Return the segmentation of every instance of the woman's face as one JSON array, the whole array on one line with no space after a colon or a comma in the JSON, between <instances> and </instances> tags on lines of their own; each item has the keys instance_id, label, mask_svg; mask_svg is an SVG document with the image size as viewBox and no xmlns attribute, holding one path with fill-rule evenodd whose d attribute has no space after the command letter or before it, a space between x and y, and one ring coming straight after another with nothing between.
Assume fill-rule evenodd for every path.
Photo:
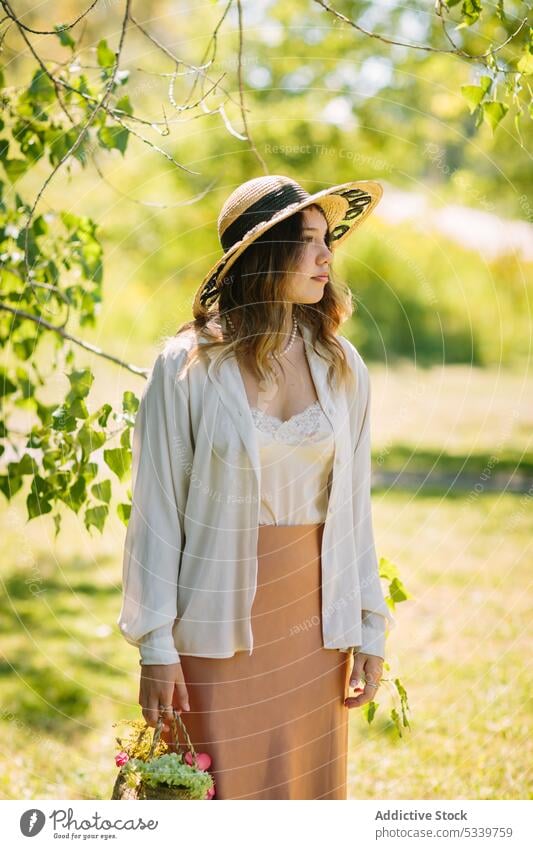
<instances>
[{"instance_id":1,"label":"woman's face","mask_svg":"<svg viewBox=\"0 0 533 849\"><path fill-rule=\"evenodd\" d=\"M287 299L292 302L299 303L315 303L321 300L329 274L329 269L333 256L332 252L328 247L325 240L328 230L327 222L322 212L316 208L305 208L303 212L303 253L297 266L289 272Z\"/></svg>"}]
</instances>

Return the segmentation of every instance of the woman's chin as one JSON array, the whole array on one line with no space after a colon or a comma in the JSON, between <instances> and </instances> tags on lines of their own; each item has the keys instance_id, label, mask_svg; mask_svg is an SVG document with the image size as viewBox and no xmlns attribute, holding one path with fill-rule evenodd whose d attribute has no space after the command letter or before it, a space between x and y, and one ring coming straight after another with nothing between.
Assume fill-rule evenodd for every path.
<instances>
[{"instance_id":1,"label":"woman's chin","mask_svg":"<svg viewBox=\"0 0 533 849\"><path fill-rule=\"evenodd\" d=\"M315 284L311 289L311 287L299 294L298 301L300 303L309 304L313 304L318 302L322 299L324 292L324 284L315 283Z\"/></svg>"}]
</instances>

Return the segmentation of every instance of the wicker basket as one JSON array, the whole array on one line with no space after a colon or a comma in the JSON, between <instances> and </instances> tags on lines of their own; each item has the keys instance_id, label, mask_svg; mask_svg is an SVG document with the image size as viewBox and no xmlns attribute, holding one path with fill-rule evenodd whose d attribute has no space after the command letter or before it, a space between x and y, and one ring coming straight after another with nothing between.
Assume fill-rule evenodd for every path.
<instances>
[{"instance_id":1,"label":"wicker basket","mask_svg":"<svg viewBox=\"0 0 533 849\"><path fill-rule=\"evenodd\" d=\"M205 799L207 791L212 789L214 785L212 776L204 770L200 770L196 766L182 765L191 784L170 784L160 780L154 785L138 777L132 782L131 764L128 760L120 769L115 782L111 798L112 800L187 799ZM186 742L186 751L190 752L195 763L196 753L186 728L179 714L173 709L172 729L173 743L171 744L176 750L175 757L181 757L179 750L182 745L179 740L178 723L185 736ZM158 719L146 763L153 763L159 759L153 757L154 751L160 737L163 721L161 715ZM150 726L146 725L142 730L139 739L150 730Z\"/></svg>"}]
</instances>

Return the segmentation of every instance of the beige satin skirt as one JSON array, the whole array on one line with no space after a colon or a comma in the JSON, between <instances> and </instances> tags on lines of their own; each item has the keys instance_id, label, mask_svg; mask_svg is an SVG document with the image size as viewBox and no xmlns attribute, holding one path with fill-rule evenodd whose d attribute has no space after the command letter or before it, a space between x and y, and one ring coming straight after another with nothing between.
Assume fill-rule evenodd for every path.
<instances>
[{"instance_id":1,"label":"beige satin skirt","mask_svg":"<svg viewBox=\"0 0 533 849\"><path fill-rule=\"evenodd\" d=\"M343 703L348 690L351 661L347 653L323 647L321 625L321 546L324 524L259 527L257 589L252 609L253 653L237 652L233 657L218 659L181 655L182 667L192 710L181 714L196 751L208 752L212 759L211 771L215 781L215 799L347 799L348 710Z\"/></svg>"}]
</instances>

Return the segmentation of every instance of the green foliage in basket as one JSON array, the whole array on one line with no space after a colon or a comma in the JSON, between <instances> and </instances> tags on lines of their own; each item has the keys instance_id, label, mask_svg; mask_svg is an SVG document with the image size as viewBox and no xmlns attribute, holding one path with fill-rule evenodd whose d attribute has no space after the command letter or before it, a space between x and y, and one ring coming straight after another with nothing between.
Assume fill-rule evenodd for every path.
<instances>
[{"instance_id":1,"label":"green foliage in basket","mask_svg":"<svg viewBox=\"0 0 533 849\"><path fill-rule=\"evenodd\" d=\"M183 763L181 755L171 753L145 761L135 758L130 759L122 768L122 772L129 787L135 787L141 780L145 785L156 787L163 784L175 787L186 787L190 792L190 799L205 799L206 793L213 785L213 777L208 773Z\"/></svg>"},{"instance_id":2,"label":"green foliage in basket","mask_svg":"<svg viewBox=\"0 0 533 849\"><path fill-rule=\"evenodd\" d=\"M147 761L149 757L149 752L153 737L153 729L146 725L145 720L132 719L130 720L124 720L119 723L113 723L113 726L124 725L128 726L131 730L129 736L124 738L120 737L115 738L118 746L118 750L126 752L130 758L135 758L143 761ZM169 746L160 738L154 748L153 757L157 757L168 752Z\"/></svg>"}]
</instances>

